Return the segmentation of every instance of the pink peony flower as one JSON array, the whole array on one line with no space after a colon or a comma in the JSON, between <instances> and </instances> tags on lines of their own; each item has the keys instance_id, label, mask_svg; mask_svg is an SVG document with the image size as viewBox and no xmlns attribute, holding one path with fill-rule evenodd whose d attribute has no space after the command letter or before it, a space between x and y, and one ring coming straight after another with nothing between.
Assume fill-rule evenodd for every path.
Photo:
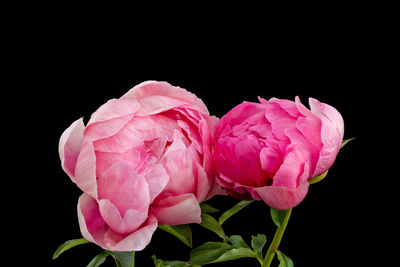
<instances>
[{"instance_id":1,"label":"pink peony flower","mask_svg":"<svg viewBox=\"0 0 400 267\"><path fill-rule=\"evenodd\" d=\"M199 203L222 191L215 181L211 151L213 138L212 134L218 118L209 116L208 110L202 101L193 94L164 82L149 81L136 86L119 99L110 100L93 113L85 128L82 118L76 121L62 134L59 144L59 152L63 169L83 192L78 203L78 215L81 232L86 239L97 244L106 250L123 251L142 250L150 241L153 233L159 224L175 225L201 222Z\"/></svg>"},{"instance_id":2,"label":"pink peony flower","mask_svg":"<svg viewBox=\"0 0 400 267\"><path fill-rule=\"evenodd\" d=\"M289 209L299 204L307 194L310 179L323 173L333 164L342 142L344 131L343 119L338 111L332 107L311 98L309 100L311 111L304 106L296 96L295 101L283 100L273 98L269 101L259 98L261 103L244 102L234 108L223 117L216 126L215 137L214 161L219 175L217 179L220 185L227 189L228 193L236 198L262 200L270 206L276 209Z\"/></svg>"}]
</instances>

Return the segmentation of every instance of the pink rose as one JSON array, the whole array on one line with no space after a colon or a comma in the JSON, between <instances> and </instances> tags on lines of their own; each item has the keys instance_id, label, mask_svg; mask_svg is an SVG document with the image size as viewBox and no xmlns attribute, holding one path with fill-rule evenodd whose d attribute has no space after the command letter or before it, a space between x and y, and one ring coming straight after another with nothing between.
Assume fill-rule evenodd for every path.
<instances>
[{"instance_id":1,"label":"pink rose","mask_svg":"<svg viewBox=\"0 0 400 267\"><path fill-rule=\"evenodd\" d=\"M149 243L153 233L159 224L175 225L201 222L199 203L218 193L221 189L215 181L212 158L212 135L217 119L210 116L204 103L192 93L164 82L149 81L136 86L120 98L108 101L93 113L85 128L82 118L74 122L60 137L59 152L63 169L83 192L78 203L78 215L81 232L86 239L108 250L121 251L140 251Z\"/></svg>"},{"instance_id":2,"label":"pink rose","mask_svg":"<svg viewBox=\"0 0 400 267\"><path fill-rule=\"evenodd\" d=\"M287 100L272 99L268 101L259 98L261 103L244 102L234 108L223 117L216 126L214 160L219 175L216 180L227 190L229 194L237 198L262 200L270 206L276 209L289 209L299 204L304 198L307 193L310 179L323 173L333 164L342 142L344 130L343 120L339 112L332 107L311 98L309 100L311 111L304 106L296 96L295 102Z\"/></svg>"}]
</instances>

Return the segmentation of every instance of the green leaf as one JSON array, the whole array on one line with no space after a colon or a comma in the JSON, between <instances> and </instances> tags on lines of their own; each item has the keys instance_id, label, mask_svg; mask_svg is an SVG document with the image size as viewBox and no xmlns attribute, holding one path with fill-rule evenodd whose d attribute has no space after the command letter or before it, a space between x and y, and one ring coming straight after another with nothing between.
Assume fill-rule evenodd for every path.
<instances>
[{"instance_id":1,"label":"green leaf","mask_svg":"<svg viewBox=\"0 0 400 267\"><path fill-rule=\"evenodd\" d=\"M318 176L314 177L313 178L309 180L309 184L314 184L318 182L319 182L325 178L329 170L329 168L327 171Z\"/></svg>"},{"instance_id":2,"label":"green leaf","mask_svg":"<svg viewBox=\"0 0 400 267\"><path fill-rule=\"evenodd\" d=\"M121 252L115 251L109 251L109 252L114 259L117 267L131 267L134 261L134 252L132 251Z\"/></svg>"},{"instance_id":3,"label":"green leaf","mask_svg":"<svg viewBox=\"0 0 400 267\"><path fill-rule=\"evenodd\" d=\"M214 263L233 260L246 257L255 258L256 258L256 254L251 249L247 248L236 248L227 251L223 254L217 259L212 262L213 263Z\"/></svg>"},{"instance_id":4,"label":"green leaf","mask_svg":"<svg viewBox=\"0 0 400 267\"><path fill-rule=\"evenodd\" d=\"M61 254L65 251L70 249L71 248L82 244L89 243L89 241L83 238L79 238L81 239L75 239L64 242L62 245L60 245L54 253L53 255L53 259L56 259Z\"/></svg>"},{"instance_id":5,"label":"green leaf","mask_svg":"<svg viewBox=\"0 0 400 267\"><path fill-rule=\"evenodd\" d=\"M101 265L101 264L105 262L106 258L110 255L110 252L108 251L103 251L92 259L91 262L86 266L89 267L97 267Z\"/></svg>"},{"instance_id":6,"label":"green leaf","mask_svg":"<svg viewBox=\"0 0 400 267\"><path fill-rule=\"evenodd\" d=\"M349 138L351 139L347 139L343 140L342 145L341 143L340 149L344 147L348 142L353 140L356 138Z\"/></svg>"},{"instance_id":7,"label":"green leaf","mask_svg":"<svg viewBox=\"0 0 400 267\"><path fill-rule=\"evenodd\" d=\"M245 200L241 201L235 205L230 209L226 211L220 216L219 220L219 224L221 225L229 218L233 215L240 211L240 210L244 208L253 202L255 200Z\"/></svg>"},{"instance_id":8,"label":"green leaf","mask_svg":"<svg viewBox=\"0 0 400 267\"><path fill-rule=\"evenodd\" d=\"M154 255L152 255L152 258L155 265L155 267L162 267L162 265L163 261L159 259L156 259L158 258Z\"/></svg>"},{"instance_id":9,"label":"green leaf","mask_svg":"<svg viewBox=\"0 0 400 267\"><path fill-rule=\"evenodd\" d=\"M172 226L168 225L159 225L158 227L163 230L171 234L180 240L185 244L191 248L192 248L192 233L190 228L189 225L176 225Z\"/></svg>"},{"instance_id":10,"label":"green leaf","mask_svg":"<svg viewBox=\"0 0 400 267\"><path fill-rule=\"evenodd\" d=\"M203 264L210 263L217 259L223 254L227 251L234 248L234 246L221 242L208 242L196 248L190 252L190 261L194 264L199 264L199 265Z\"/></svg>"},{"instance_id":11,"label":"green leaf","mask_svg":"<svg viewBox=\"0 0 400 267\"><path fill-rule=\"evenodd\" d=\"M200 225L215 233L220 237L223 239L226 239L226 236L223 229L216 219L213 217L207 214L201 214L201 218L202 222L201 221Z\"/></svg>"},{"instance_id":12,"label":"green leaf","mask_svg":"<svg viewBox=\"0 0 400 267\"><path fill-rule=\"evenodd\" d=\"M263 234L257 234L257 236L252 236L251 245L254 250L259 258L262 260L263 260L263 253L262 251L266 243L266 236Z\"/></svg>"},{"instance_id":13,"label":"green leaf","mask_svg":"<svg viewBox=\"0 0 400 267\"><path fill-rule=\"evenodd\" d=\"M249 248L249 246L248 246L240 235L233 235L229 237L229 239L233 245L237 248L243 247L244 248Z\"/></svg>"},{"instance_id":14,"label":"green leaf","mask_svg":"<svg viewBox=\"0 0 400 267\"><path fill-rule=\"evenodd\" d=\"M190 261L195 264L206 264L219 262L228 261L240 258L247 257L256 258L256 255L251 249L242 247L236 248L233 246L226 243L218 242L208 242L195 249L191 252Z\"/></svg>"},{"instance_id":15,"label":"green leaf","mask_svg":"<svg viewBox=\"0 0 400 267\"><path fill-rule=\"evenodd\" d=\"M294 267L294 264L292 260L284 254L278 250L276 251L278 258L278 259L280 262L279 266L277 267Z\"/></svg>"},{"instance_id":16,"label":"green leaf","mask_svg":"<svg viewBox=\"0 0 400 267\"><path fill-rule=\"evenodd\" d=\"M201 213L215 213L220 212L219 210L209 205L204 203L200 203Z\"/></svg>"},{"instance_id":17,"label":"green leaf","mask_svg":"<svg viewBox=\"0 0 400 267\"><path fill-rule=\"evenodd\" d=\"M165 261L158 259L157 259L155 255L152 256L155 266L158 267L201 267L200 265L192 264L182 261Z\"/></svg>"},{"instance_id":18,"label":"green leaf","mask_svg":"<svg viewBox=\"0 0 400 267\"><path fill-rule=\"evenodd\" d=\"M270 208L271 216L274 223L277 227L281 228L283 222L286 215L289 210L279 210L272 208Z\"/></svg>"}]
</instances>

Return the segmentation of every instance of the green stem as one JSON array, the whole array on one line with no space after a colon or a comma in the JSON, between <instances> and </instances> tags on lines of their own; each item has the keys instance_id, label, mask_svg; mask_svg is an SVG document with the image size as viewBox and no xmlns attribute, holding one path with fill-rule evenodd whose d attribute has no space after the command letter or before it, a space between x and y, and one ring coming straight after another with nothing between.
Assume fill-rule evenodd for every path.
<instances>
[{"instance_id":1,"label":"green stem","mask_svg":"<svg viewBox=\"0 0 400 267\"><path fill-rule=\"evenodd\" d=\"M270 246L269 247L262 264L262 267L269 267L274 257L275 253L278 248L282 238L288 222L292 211L292 209L290 209L286 211L285 217L281 226L282 227L278 227L276 231L273 239Z\"/></svg>"},{"instance_id":2,"label":"green stem","mask_svg":"<svg viewBox=\"0 0 400 267\"><path fill-rule=\"evenodd\" d=\"M131 267L135 267L135 251L132 251L133 255L133 259Z\"/></svg>"}]
</instances>

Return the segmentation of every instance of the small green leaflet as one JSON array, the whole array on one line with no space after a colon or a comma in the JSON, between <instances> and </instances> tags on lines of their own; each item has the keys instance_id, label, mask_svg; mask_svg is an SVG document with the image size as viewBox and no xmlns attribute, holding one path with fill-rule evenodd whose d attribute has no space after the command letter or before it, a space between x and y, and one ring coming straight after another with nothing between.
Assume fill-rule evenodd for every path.
<instances>
[{"instance_id":1,"label":"small green leaflet","mask_svg":"<svg viewBox=\"0 0 400 267\"><path fill-rule=\"evenodd\" d=\"M229 218L233 215L240 211L240 210L244 208L253 202L255 200L244 200L242 201L241 201L235 205L230 209L224 212L219 219L219 224L221 225Z\"/></svg>"},{"instance_id":2,"label":"small green leaflet","mask_svg":"<svg viewBox=\"0 0 400 267\"><path fill-rule=\"evenodd\" d=\"M329 170L329 168L327 171L318 176L314 177L308 181L310 182L308 183L313 184L319 182L325 178Z\"/></svg>"},{"instance_id":3,"label":"small green leaflet","mask_svg":"<svg viewBox=\"0 0 400 267\"><path fill-rule=\"evenodd\" d=\"M270 207L271 217L274 223L277 227L281 228L286 215L289 210L278 210Z\"/></svg>"},{"instance_id":4,"label":"small green leaflet","mask_svg":"<svg viewBox=\"0 0 400 267\"><path fill-rule=\"evenodd\" d=\"M279 266L277 267L294 267L294 264L292 260L284 254L278 250L276 251L278 258L278 259L280 262Z\"/></svg>"},{"instance_id":5,"label":"small green leaflet","mask_svg":"<svg viewBox=\"0 0 400 267\"><path fill-rule=\"evenodd\" d=\"M229 242L230 240L232 244L237 248L243 247L244 248L249 248L249 246L248 246L240 235L233 235L229 237Z\"/></svg>"},{"instance_id":6,"label":"small green leaflet","mask_svg":"<svg viewBox=\"0 0 400 267\"><path fill-rule=\"evenodd\" d=\"M133 265L134 261L134 251L119 252L115 251L109 251L110 254L114 259L117 267L130 267Z\"/></svg>"},{"instance_id":7,"label":"small green leaflet","mask_svg":"<svg viewBox=\"0 0 400 267\"><path fill-rule=\"evenodd\" d=\"M205 264L214 263L233 260L245 257L256 258L255 253L251 249L242 247L240 248L236 248L233 246L226 243L218 242L208 242L192 251L190 259L192 263L197 264Z\"/></svg>"},{"instance_id":8,"label":"small green leaflet","mask_svg":"<svg viewBox=\"0 0 400 267\"><path fill-rule=\"evenodd\" d=\"M180 261L164 261L160 259L157 259L155 255L153 255L152 258L154 262L155 266L156 267L201 267L200 265L192 264L186 262Z\"/></svg>"},{"instance_id":9,"label":"small green leaflet","mask_svg":"<svg viewBox=\"0 0 400 267\"><path fill-rule=\"evenodd\" d=\"M89 243L89 241L83 238L79 238L81 239L75 239L67 241L60 245L54 253L53 255L53 259L56 259L61 254L65 251L78 245Z\"/></svg>"},{"instance_id":10,"label":"small green leaflet","mask_svg":"<svg viewBox=\"0 0 400 267\"><path fill-rule=\"evenodd\" d=\"M356 137L348 139L343 140L342 145L341 143L340 149L344 147L348 142L354 140L355 138Z\"/></svg>"},{"instance_id":11,"label":"small green leaflet","mask_svg":"<svg viewBox=\"0 0 400 267\"><path fill-rule=\"evenodd\" d=\"M234 246L221 242L208 242L194 249L190 252L190 260L192 263L201 265L202 264L210 263L217 259L223 254L229 250L234 248Z\"/></svg>"},{"instance_id":12,"label":"small green leaflet","mask_svg":"<svg viewBox=\"0 0 400 267\"><path fill-rule=\"evenodd\" d=\"M158 227L163 230L169 233L174 236L180 240L185 244L191 248L192 246L192 233L190 228L189 225L176 225L172 226L168 225L159 225Z\"/></svg>"},{"instance_id":13,"label":"small green leaflet","mask_svg":"<svg viewBox=\"0 0 400 267\"><path fill-rule=\"evenodd\" d=\"M97 267L101 265L101 264L105 262L106 258L110 255L110 252L108 251L104 251L94 257L87 266L88 267Z\"/></svg>"},{"instance_id":14,"label":"small green leaflet","mask_svg":"<svg viewBox=\"0 0 400 267\"><path fill-rule=\"evenodd\" d=\"M246 257L255 258L256 258L256 254L251 249L247 248L236 248L227 251L218 258L211 263L214 263L233 260Z\"/></svg>"},{"instance_id":15,"label":"small green leaflet","mask_svg":"<svg viewBox=\"0 0 400 267\"><path fill-rule=\"evenodd\" d=\"M201 213L207 213L207 214L211 213L215 213L220 212L219 210L209 205L204 203L200 203Z\"/></svg>"},{"instance_id":16,"label":"small green leaflet","mask_svg":"<svg viewBox=\"0 0 400 267\"><path fill-rule=\"evenodd\" d=\"M87 266L88 267L97 267L104 263L107 257L111 255L114 259L117 267L132 267L134 262L134 252L126 252L108 251L106 250L95 256Z\"/></svg>"},{"instance_id":17,"label":"small green leaflet","mask_svg":"<svg viewBox=\"0 0 400 267\"><path fill-rule=\"evenodd\" d=\"M266 236L263 234L257 234L257 236L252 236L251 245L254 250L256 253L259 259L263 260L263 249L265 245L267 240L266 241Z\"/></svg>"},{"instance_id":18,"label":"small green leaflet","mask_svg":"<svg viewBox=\"0 0 400 267\"><path fill-rule=\"evenodd\" d=\"M223 229L216 219L209 215L204 213L200 215L202 216L201 217L202 223L201 221L200 225L215 233L220 237L223 239L226 239L226 236Z\"/></svg>"}]
</instances>

